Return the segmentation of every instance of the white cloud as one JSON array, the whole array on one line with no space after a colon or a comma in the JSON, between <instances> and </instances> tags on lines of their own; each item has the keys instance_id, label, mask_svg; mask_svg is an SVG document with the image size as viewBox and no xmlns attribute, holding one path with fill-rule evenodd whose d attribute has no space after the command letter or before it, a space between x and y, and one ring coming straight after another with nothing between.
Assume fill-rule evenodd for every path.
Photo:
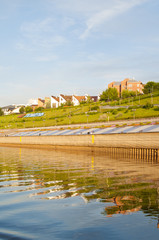
<instances>
[{"instance_id":1,"label":"white cloud","mask_svg":"<svg viewBox=\"0 0 159 240\"><path fill-rule=\"evenodd\" d=\"M81 39L85 39L90 33L92 30L97 28L104 23L121 14L140 4L142 4L146 1L144 0L128 0L130 1L124 0L118 0L120 1L115 1L117 2L113 5L107 8L96 13L89 18L86 22L87 27L83 33L82 33L80 37Z\"/></svg>"}]
</instances>

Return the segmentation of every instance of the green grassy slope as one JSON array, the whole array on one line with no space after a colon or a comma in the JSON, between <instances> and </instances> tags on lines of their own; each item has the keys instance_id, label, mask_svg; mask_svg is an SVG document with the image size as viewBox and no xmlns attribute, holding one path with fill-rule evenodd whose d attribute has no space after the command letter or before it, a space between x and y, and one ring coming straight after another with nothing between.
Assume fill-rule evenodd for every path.
<instances>
[{"instance_id":1,"label":"green grassy slope","mask_svg":"<svg viewBox=\"0 0 159 240\"><path fill-rule=\"evenodd\" d=\"M145 96L145 98L142 96L129 99L126 99L114 102L108 103L103 102L82 104L82 105L74 107L73 106L67 107L63 107L56 109L47 109L43 110L44 116L40 117L28 118L18 118L18 115L0 116L0 129L19 128L26 128L37 127L54 126L58 125L71 124L93 122L105 122L114 120L129 119L138 118L159 117L159 107L155 106L151 106L151 104L159 104L159 96L153 96ZM112 106L116 106L120 104L121 108L117 109L109 109L106 107L109 103ZM121 107L129 104L128 110ZM104 109L102 108L104 105Z\"/></svg>"}]
</instances>

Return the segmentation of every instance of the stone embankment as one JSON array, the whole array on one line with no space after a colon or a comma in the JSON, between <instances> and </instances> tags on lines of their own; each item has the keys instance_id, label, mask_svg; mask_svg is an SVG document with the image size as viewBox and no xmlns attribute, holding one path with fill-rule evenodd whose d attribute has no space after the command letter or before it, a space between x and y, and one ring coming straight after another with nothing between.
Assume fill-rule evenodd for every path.
<instances>
[{"instance_id":1,"label":"stone embankment","mask_svg":"<svg viewBox=\"0 0 159 240\"><path fill-rule=\"evenodd\" d=\"M127 134L117 134L95 135L82 135L60 136L41 136L7 137L0 137L0 145L7 146L21 146L21 147L25 146L26 147L37 146L44 147L42 146L52 147L56 147L67 148L71 147L78 148L91 148L92 150L96 148L104 149L105 148L144 148L159 149L159 133L131 133Z\"/></svg>"}]
</instances>

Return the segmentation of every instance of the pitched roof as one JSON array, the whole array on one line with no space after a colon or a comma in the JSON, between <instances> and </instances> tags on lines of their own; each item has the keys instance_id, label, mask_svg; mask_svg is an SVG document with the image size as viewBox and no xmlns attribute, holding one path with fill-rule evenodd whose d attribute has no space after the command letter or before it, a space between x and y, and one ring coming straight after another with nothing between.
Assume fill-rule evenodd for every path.
<instances>
[{"instance_id":1,"label":"pitched roof","mask_svg":"<svg viewBox=\"0 0 159 240\"><path fill-rule=\"evenodd\" d=\"M72 101L72 96L70 95L66 95L60 94L60 96L61 96L67 101Z\"/></svg>"},{"instance_id":2,"label":"pitched roof","mask_svg":"<svg viewBox=\"0 0 159 240\"><path fill-rule=\"evenodd\" d=\"M81 101L85 101L86 100L85 96L80 96L72 95L80 102Z\"/></svg>"},{"instance_id":3,"label":"pitched roof","mask_svg":"<svg viewBox=\"0 0 159 240\"><path fill-rule=\"evenodd\" d=\"M7 105L9 106L2 107L2 109L6 109L11 110L15 109L15 105Z\"/></svg>"},{"instance_id":4,"label":"pitched roof","mask_svg":"<svg viewBox=\"0 0 159 240\"><path fill-rule=\"evenodd\" d=\"M50 96L54 99L58 102L59 102L59 98L60 97Z\"/></svg>"},{"instance_id":5,"label":"pitched roof","mask_svg":"<svg viewBox=\"0 0 159 240\"><path fill-rule=\"evenodd\" d=\"M38 101L42 101L40 102L45 103L45 100L43 100L40 98L38 98Z\"/></svg>"}]
</instances>

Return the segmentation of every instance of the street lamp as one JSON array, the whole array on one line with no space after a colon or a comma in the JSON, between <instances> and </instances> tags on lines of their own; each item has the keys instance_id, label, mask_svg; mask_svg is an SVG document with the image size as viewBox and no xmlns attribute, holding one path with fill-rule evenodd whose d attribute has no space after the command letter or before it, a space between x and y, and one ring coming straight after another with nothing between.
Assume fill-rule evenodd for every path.
<instances>
[{"instance_id":1,"label":"street lamp","mask_svg":"<svg viewBox=\"0 0 159 240\"><path fill-rule=\"evenodd\" d=\"M87 125L88 123L88 118L89 116L87 112L84 114L86 114L87 120Z\"/></svg>"},{"instance_id":2,"label":"street lamp","mask_svg":"<svg viewBox=\"0 0 159 240\"><path fill-rule=\"evenodd\" d=\"M135 120L135 113L136 109L132 109L133 113L133 117Z\"/></svg>"},{"instance_id":3,"label":"street lamp","mask_svg":"<svg viewBox=\"0 0 159 240\"><path fill-rule=\"evenodd\" d=\"M55 118L55 127L57 124L57 118Z\"/></svg>"},{"instance_id":4,"label":"street lamp","mask_svg":"<svg viewBox=\"0 0 159 240\"><path fill-rule=\"evenodd\" d=\"M43 119L43 125L45 128L45 119Z\"/></svg>"},{"instance_id":5,"label":"street lamp","mask_svg":"<svg viewBox=\"0 0 159 240\"><path fill-rule=\"evenodd\" d=\"M110 112L107 112L108 116L107 115L108 122L109 124L109 116Z\"/></svg>"}]
</instances>

